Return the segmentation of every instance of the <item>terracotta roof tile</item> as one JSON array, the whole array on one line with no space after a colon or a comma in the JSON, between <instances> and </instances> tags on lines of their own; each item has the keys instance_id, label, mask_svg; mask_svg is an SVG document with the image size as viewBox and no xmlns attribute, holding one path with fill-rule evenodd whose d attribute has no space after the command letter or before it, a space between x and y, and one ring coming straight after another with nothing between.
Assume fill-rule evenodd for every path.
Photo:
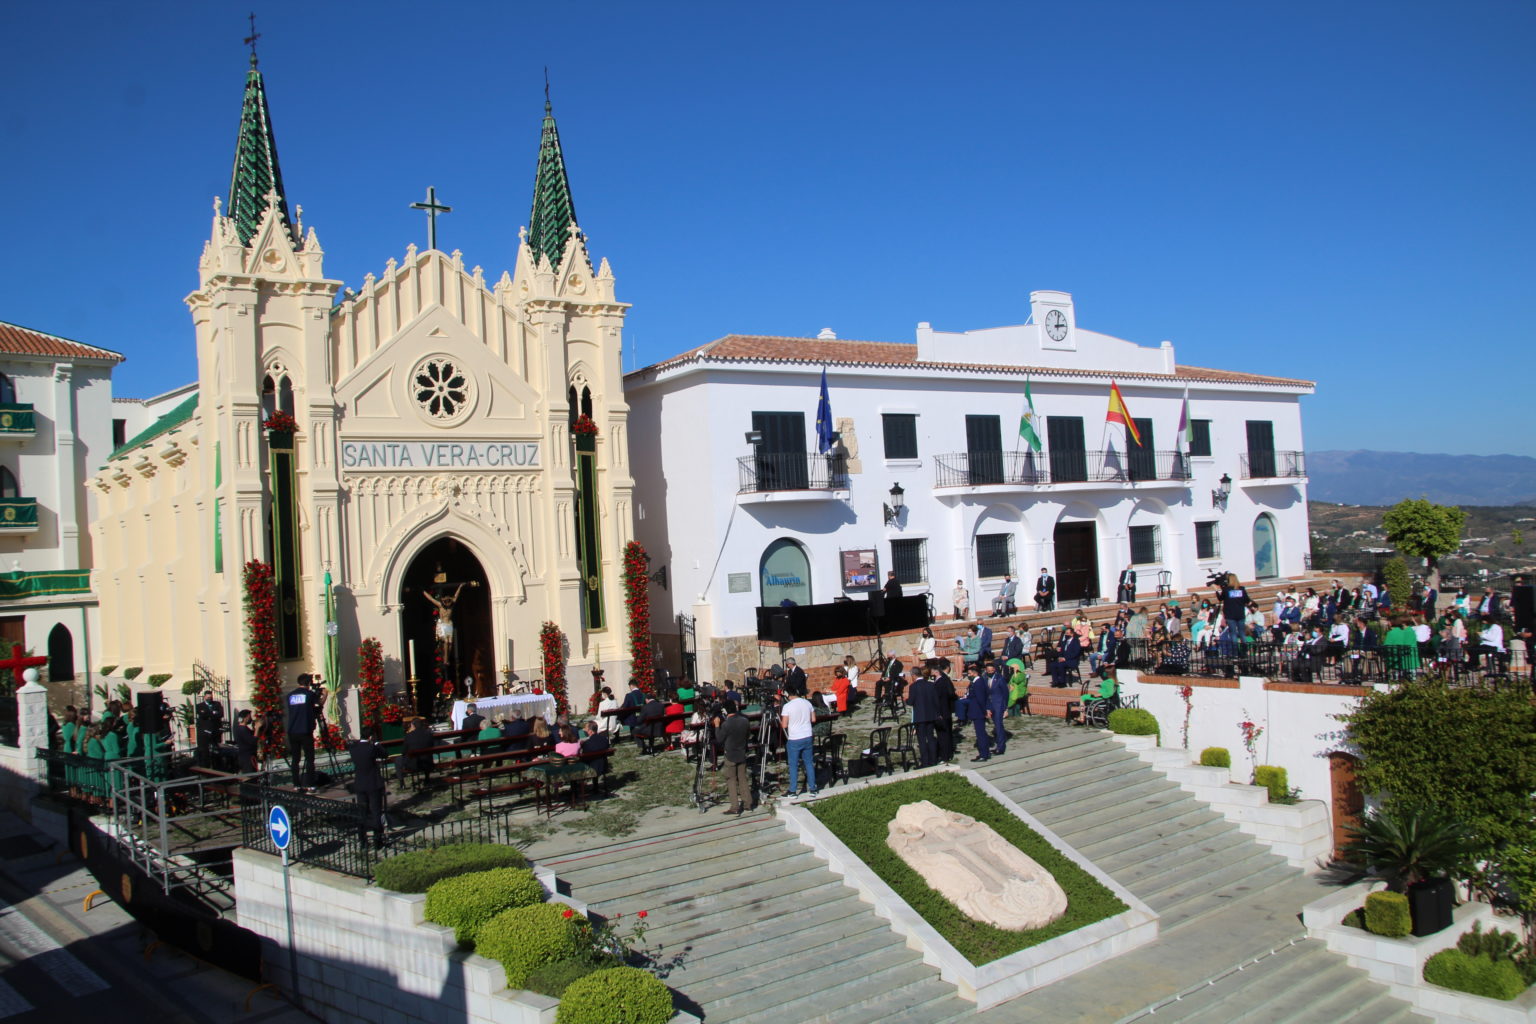
<instances>
[{"instance_id":1,"label":"terracotta roof tile","mask_svg":"<svg viewBox=\"0 0 1536 1024\"><path fill-rule=\"evenodd\" d=\"M107 360L119 363L125 359L124 355L106 349L88 345L0 321L0 353L68 358Z\"/></svg>"},{"instance_id":2,"label":"terracotta roof tile","mask_svg":"<svg viewBox=\"0 0 1536 1024\"><path fill-rule=\"evenodd\" d=\"M757 363L820 363L849 366L888 365L964 371L1027 373L1039 377L1074 376L1133 379L1169 379L1171 375L1081 368L1036 367L1010 364L979 364L955 362L918 361L916 344L866 341L827 340L776 336L729 335L634 372L656 372L695 361ZM1314 386L1312 381L1179 365L1171 379L1285 386Z\"/></svg>"}]
</instances>

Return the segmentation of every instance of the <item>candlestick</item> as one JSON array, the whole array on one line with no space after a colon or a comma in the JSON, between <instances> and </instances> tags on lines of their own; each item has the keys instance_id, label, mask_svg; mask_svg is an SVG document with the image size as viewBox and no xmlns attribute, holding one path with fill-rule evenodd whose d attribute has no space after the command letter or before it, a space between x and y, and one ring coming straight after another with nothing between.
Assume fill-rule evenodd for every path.
<instances>
[{"instance_id":1,"label":"candlestick","mask_svg":"<svg viewBox=\"0 0 1536 1024\"><path fill-rule=\"evenodd\" d=\"M407 668L408 674L407 679L415 681L416 662L415 655L415 644L414 639L408 639L408 663Z\"/></svg>"}]
</instances>

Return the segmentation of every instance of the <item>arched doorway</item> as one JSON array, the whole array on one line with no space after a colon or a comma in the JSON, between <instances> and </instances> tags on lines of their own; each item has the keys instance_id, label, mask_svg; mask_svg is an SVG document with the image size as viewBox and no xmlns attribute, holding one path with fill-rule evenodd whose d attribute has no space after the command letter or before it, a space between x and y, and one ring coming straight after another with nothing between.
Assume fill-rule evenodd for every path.
<instances>
[{"instance_id":1,"label":"arched doorway","mask_svg":"<svg viewBox=\"0 0 1536 1024\"><path fill-rule=\"evenodd\" d=\"M785 600L801 606L812 604L808 557L801 543L787 538L774 540L765 550L760 565L760 584L761 604L765 607L780 607Z\"/></svg>"},{"instance_id":2,"label":"arched doorway","mask_svg":"<svg viewBox=\"0 0 1536 1024\"><path fill-rule=\"evenodd\" d=\"M442 657L441 678L452 685L454 696L488 696L496 692L496 667L489 581L480 560L464 542L448 535L431 542L414 557L404 575L400 597L403 650L409 662L414 641L414 664L406 665L418 681L416 696L418 712L428 714L441 689L438 661ZM432 599L442 602L452 599L451 610L452 640L440 647L437 634L438 610Z\"/></svg>"},{"instance_id":3,"label":"arched doorway","mask_svg":"<svg viewBox=\"0 0 1536 1024\"><path fill-rule=\"evenodd\" d=\"M1364 798L1357 781L1358 758L1346 752L1335 751L1328 754L1331 788L1331 816L1334 844L1334 858L1340 860L1345 859L1344 847L1350 838L1349 827L1359 823L1364 806Z\"/></svg>"},{"instance_id":4,"label":"arched doorway","mask_svg":"<svg viewBox=\"0 0 1536 1024\"><path fill-rule=\"evenodd\" d=\"M1272 516L1266 512L1259 515L1255 521L1253 529L1253 545L1256 579L1274 578L1279 576L1275 525Z\"/></svg>"},{"instance_id":5,"label":"arched doorway","mask_svg":"<svg viewBox=\"0 0 1536 1024\"><path fill-rule=\"evenodd\" d=\"M70 630L63 623L58 623L50 631L47 644L48 668L48 678L50 682L71 681L75 679L73 640Z\"/></svg>"}]
</instances>

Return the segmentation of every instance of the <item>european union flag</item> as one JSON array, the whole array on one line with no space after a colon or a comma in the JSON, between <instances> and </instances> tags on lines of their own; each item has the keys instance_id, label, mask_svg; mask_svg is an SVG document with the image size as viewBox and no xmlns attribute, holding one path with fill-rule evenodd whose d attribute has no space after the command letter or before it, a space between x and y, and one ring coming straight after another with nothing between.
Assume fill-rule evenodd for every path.
<instances>
[{"instance_id":1,"label":"european union flag","mask_svg":"<svg viewBox=\"0 0 1536 1024\"><path fill-rule=\"evenodd\" d=\"M829 452L833 445L833 429L827 382L826 371L823 367L821 378L820 394L815 425L818 449L818 453L825 454Z\"/></svg>"}]
</instances>

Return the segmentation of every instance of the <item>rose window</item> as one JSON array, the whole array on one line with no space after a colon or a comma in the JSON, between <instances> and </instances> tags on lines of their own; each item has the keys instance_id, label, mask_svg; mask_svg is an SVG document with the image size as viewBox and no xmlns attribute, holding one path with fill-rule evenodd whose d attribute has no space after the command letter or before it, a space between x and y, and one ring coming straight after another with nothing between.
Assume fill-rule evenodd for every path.
<instances>
[{"instance_id":1,"label":"rose window","mask_svg":"<svg viewBox=\"0 0 1536 1024\"><path fill-rule=\"evenodd\" d=\"M442 420L453 419L465 410L471 398L472 384L467 374L447 358L434 358L426 361L417 368L414 378L414 388L416 400L422 409L432 418Z\"/></svg>"}]
</instances>

